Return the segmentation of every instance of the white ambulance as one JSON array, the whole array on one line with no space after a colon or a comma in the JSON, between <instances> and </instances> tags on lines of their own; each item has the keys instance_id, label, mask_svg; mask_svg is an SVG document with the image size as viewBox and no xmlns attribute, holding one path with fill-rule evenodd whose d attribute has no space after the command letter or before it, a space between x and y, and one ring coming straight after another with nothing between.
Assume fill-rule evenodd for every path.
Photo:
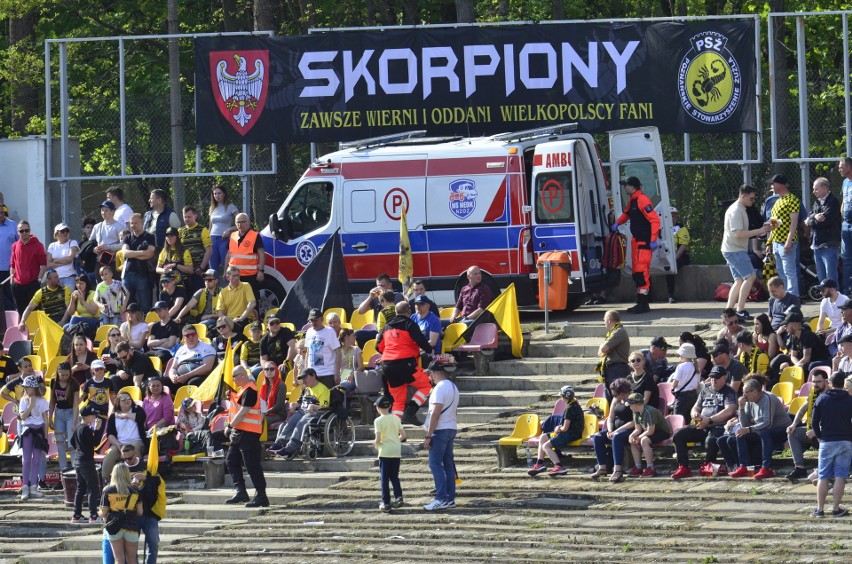
<instances>
[{"instance_id":1,"label":"white ambulance","mask_svg":"<svg viewBox=\"0 0 852 564\"><path fill-rule=\"evenodd\" d=\"M309 167L262 233L266 252L264 308L276 306L329 237L339 228L347 274L354 293L365 293L374 286L377 275L387 273L396 279L399 251L399 218L405 208L416 278L424 281L433 300L440 304L453 304L470 265L478 265L485 273L483 279L496 293L514 281L520 305L538 304L537 254L562 250L570 254L568 310L580 306L586 294L618 285L622 273L601 268L604 239L614 218L619 216L628 197L619 190L618 179L636 175L658 210L663 210L661 246L654 258L652 272L676 273L667 187L658 132L652 127L609 133L611 179L608 183L592 135L577 133L574 123L479 138L428 138L421 132L343 143L338 151L320 157Z\"/></svg>"}]
</instances>

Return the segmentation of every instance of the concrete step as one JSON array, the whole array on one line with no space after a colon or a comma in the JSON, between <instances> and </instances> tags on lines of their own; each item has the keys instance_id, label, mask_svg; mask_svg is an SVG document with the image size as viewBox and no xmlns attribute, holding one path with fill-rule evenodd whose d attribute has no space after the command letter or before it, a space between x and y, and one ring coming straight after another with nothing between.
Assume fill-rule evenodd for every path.
<instances>
[{"instance_id":1,"label":"concrete step","mask_svg":"<svg viewBox=\"0 0 852 564\"><path fill-rule=\"evenodd\" d=\"M525 410L521 408L517 408L498 406L490 407L472 407L459 409L457 415L458 423L462 426L487 423L501 417L507 417Z\"/></svg>"},{"instance_id":2,"label":"concrete step","mask_svg":"<svg viewBox=\"0 0 852 564\"><path fill-rule=\"evenodd\" d=\"M695 333L707 330L710 325L708 321L693 323L670 323L662 320L650 323L623 321L623 325L629 336L641 340L648 340L656 336L670 337L674 338L684 331ZM602 321L595 323L565 323L562 327L562 332L566 338L596 338L600 339L607 333Z\"/></svg>"},{"instance_id":3,"label":"concrete step","mask_svg":"<svg viewBox=\"0 0 852 564\"><path fill-rule=\"evenodd\" d=\"M268 459L264 461L262 465L265 472L340 472L363 471L371 469L378 464L375 456L364 457L330 458L319 458L313 462L300 458L289 460L282 458Z\"/></svg>"},{"instance_id":4,"label":"concrete step","mask_svg":"<svg viewBox=\"0 0 852 564\"><path fill-rule=\"evenodd\" d=\"M496 376L537 376L580 375L587 374L591 377L595 376L594 368L597 363L597 359L587 358L565 358L551 359L532 358L510 360L491 363L490 369Z\"/></svg>"},{"instance_id":5,"label":"concrete step","mask_svg":"<svg viewBox=\"0 0 852 564\"><path fill-rule=\"evenodd\" d=\"M514 390L485 390L479 391L461 392L459 399L459 411L463 410L469 407L496 407L500 406L515 407L525 407L542 400L542 396L549 397L549 393L536 390L529 391L525 390L516 391Z\"/></svg>"},{"instance_id":6,"label":"concrete step","mask_svg":"<svg viewBox=\"0 0 852 564\"><path fill-rule=\"evenodd\" d=\"M522 378L503 376L465 376L456 378L455 382L461 392L503 391L507 390L518 391L529 391L552 392L559 389L563 383L564 378L560 375L526 375ZM502 363L492 363L492 367Z\"/></svg>"},{"instance_id":7,"label":"concrete step","mask_svg":"<svg viewBox=\"0 0 852 564\"><path fill-rule=\"evenodd\" d=\"M282 505L313 496L328 495L328 490L324 488L289 488L267 487L266 493L272 505ZM216 489L193 491L183 493L183 499L186 505L204 507L210 505L233 507L224 505L226 500L234 495L234 489ZM248 486L250 496L254 496L253 486ZM242 503L235 506L242 507Z\"/></svg>"},{"instance_id":8,"label":"concrete step","mask_svg":"<svg viewBox=\"0 0 852 564\"><path fill-rule=\"evenodd\" d=\"M529 358L583 357L588 358L597 358L598 349L603 341L602 335L596 338L586 338L563 340L545 343L530 343Z\"/></svg>"}]
</instances>

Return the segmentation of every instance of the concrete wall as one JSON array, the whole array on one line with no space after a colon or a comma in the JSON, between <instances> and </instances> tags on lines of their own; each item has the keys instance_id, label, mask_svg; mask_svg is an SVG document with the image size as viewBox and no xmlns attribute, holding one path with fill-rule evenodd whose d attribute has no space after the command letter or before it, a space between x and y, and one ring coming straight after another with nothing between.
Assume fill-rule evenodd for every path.
<instances>
[{"instance_id":1,"label":"concrete wall","mask_svg":"<svg viewBox=\"0 0 852 564\"><path fill-rule=\"evenodd\" d=\"M732 282L731 272L726 265L689 265L682 268L677 274L675 298L682 301L708 301L712 300L716 287L723 282ZM635 298L635 286L632 279L628 276L623 276L619 286L607 292L608 299L615 301L633 302ZM666 301L668 297L665 276L660 275L656 276L652 275L651 288L651 294L655 302Z\"/></svg>"}]
</instances>

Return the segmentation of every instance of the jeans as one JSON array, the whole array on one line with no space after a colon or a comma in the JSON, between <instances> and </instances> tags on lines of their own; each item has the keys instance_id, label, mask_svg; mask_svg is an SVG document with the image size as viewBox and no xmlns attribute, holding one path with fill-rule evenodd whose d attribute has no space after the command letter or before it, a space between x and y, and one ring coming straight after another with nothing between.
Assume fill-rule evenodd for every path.
<instances>
[{"instance_id":1,"label":"jeans","mask_svg":"<svg viewBox=\"0 0 852 564\"><path fill-rule=\"evenodd\" d=\"M798 278L798 243L793 243L790 253L784 253L784 243L773 242L772 246L773 254L775 258L778 274L785 282L786 290L796 296L800 296Z\"/></svg>"},{"instance_id":2,"label":"jeans","mask_svg":"<svg viewBox=\"0 0 852 564\"><path fill-rule=\"evenodd\" d=\"M18 284L11 281L12 288L12 292L18 313L22 315L24 311L36 293L40 288L40 282L37 280L24 284Z\"/></svg>"},{"instance_id":3,"label":"jeans","mask_svg":"<svg viewBox=\"0 0 852 564\"><path fill-rule=\"evenodd\" d=\"M390 504L390 485L393 485L394 498L398 499L402 499L403 495L399 478L400 462L401 458L393 458L379 457L379 463L380 473L382 502L386 504Z\"/></svg>"},{"instance_id":4,"label":"jeans","mask_svg":"<svg viewBox=\"0 0 852 564\"><path fill-rule=\"evenodd\" d=\"M257 493L266 493L266 480L261 466L262 458L262 450L259 440L260 434L243 431L239 444L230 446L226 456L226 466L232 478L234 485L238 487L245 487L245 482L242 471L242 465L244 464Z\"/></svg>"},{"instance_id":5,"label":"jeans","mask_svg":"<svg viewBox=\"0 0 852 564\"><path fill-rule=\"evenodd\" d=\"M54 436L57 447L58 460L61 471L68 469L68 464L66 454L68 443L73 433L73 409L60 409L56 408L54 415ZM75 449L70 449L71 462L71 466L74 466L75 456Z\"/></svg>"},{"instance_id":6,"label":"jeans","mask_svg":"<svg viewBox=\"0 0 852 564\"><path fill-rule=\"evenodd\" d=\"M100 485L94 461L86 461L84 462L79 462L75 469L77 477L77 487L74 500L74 515L82 516L82 507L84 497L88 495L89 517L97 517L97 509L100 498Z\"/></svg>"},{"instance_id":7,"label":"jeans","mask_svg":"<svg viewBox=\"0 0 852 564\"><path fill-rule=\"evenodd\" d=\"M838 277L838 260L840 249L837 247L826 247L824 248L814 249L813 252L817 274L817 278L821 281L828 278L834 280ZM842 284L837 285L842 287Z\"/></svg>"},{"instance_id":8,"label":"jeans","mask_svg":"<svg viewBox=\"0 0 852 564\"><path fill-rule=\"evenodd\" d=\"M121 319L120 315L112 316L108 316L103 313L100 317L100 325L110 325L121 326Z\"/></svg>"},{"instance_id":9,"label":"jeans","mask_svg":"<svg viewBox=\"0 0 852 564\"><path fill-rule=\"evenodd\" d=\"M849 474L852 463L852 441L821 441L819 449L818 464L818 478L821 480L826 480L834 478L841 478L846 480Z\"/></svg>"},{"instance_id":10,"label":"jeans","mask_svg":"<svg viewBox=\"0 0 852 564\"><path fill-rule=\"evenodd\" d=\"M147 556L144 562L147 564L156 564L158 556L158 546L160 541L158 523L159 525L159 518L152 516L143 516L138 519L140 527L140 533L144 533L145 537L145 550L147 550Z\"/></svg>"},{"instance_id":11,"label":"jeans","mask_svg":"<svg viewBox=\"0 0 852 564\"><path fill-rule=\"evenodd\" d=\"M442 502L455 501L456 487L455 478L456 474L454 461L453 444L457 433L456 429L440 429L433 432L428 456L430 469L434 480L436 492L435 499Z\"/></svg>"},{"instance_id":12,"label":"jeans","mask_svg":"<svg viewBox=\"0 0 852 564\"><path fill-rule=\"evenodd\" d=\"M756 465L749 453L750 446L759 442L761 450L762 467L769 469L772 467L772 454L776 444L781 445L786 439L786 426L768 429L764 429L756 433L749 433L736 439L737 448L740 464L746 466Z\"/></svg>"},{"instance_id":13,"label":"jeans","mask_svg":"<svg viewBox=\"0 0 852 564\"><path fill-rule=\"evenodd\" d=\"M852 289L852 223L846 221L842 221L841 228L841 245L840 252L842 259L842 277L838 285L843 294L848 296Z\"/></svg>"},{"instance_id":14,"label":"jeans","mask_svg":"<svg viewBox=\"0 0 852 564\"><path fill-rule=\"evenodd\" d=\"M82 323L90 327L92 336L96 333L100 323L100 318L95 318L73 315L70 320L64 327L66 331L72 326L79 323Z\"/></svg>"},{"instance_id":15,"label":"jeans","mask_svg":"<svg viewBox=\"0 0 852 564\"><path fill-rule=\"evenodd\" d=\"M633 430L632 428L624 431L616 430L611 439L607 438L605 429L592 437L594 449L598 465L602 467L609 467L613 465L619 466L623 465L625 449L628 444L628 439Z\"/></svg>"},{"instance_id":16,"label":"jeans","mask_svg":"<svg viewBox=\"0 0 852 564\"><path fill-rule=\"evenodd\" d=\"M804 451L811 446L818 447L818 442L816 438L810 440L807 436L807 430L805 426L798 426L788 438L794 464L797 467L804 468Z\"/></svg>"},{"instance_id":17,"label":"jeans","mask_svg":"<svg viewBox=\"0 0 852 564\"><path fill-rule=\"evenodd\" d=\"M134 302L138 304L142 312L149 312L152 306L152 284L150 275L146 273L144 275L128 272L122 282L124 286L130 295L128 303Z\"/></svg>"},{"instance_id":18,"label":"jeans","mask_svg":"<svg viewBox=\"0 0 852 564\"><path fill-rule=\"evenodd\" d=\"M706 429L698 429L693 425L688 425L675 432L672 439L676 452L676 456L679 466L689 466L689 449L686 443L705 442L705 462L715 462L717 458L719 448L716 439L723 434L724 428L720 425Z\"/></svg>"},{"instance_id":19,"label":"jeans","mask_svg":"<svg viewBox=\"0 0 852 564\"><path fill-rule=\"evenodd\" d=\"M223 275L224 260L228 251L229 239L222 239L222 235L214 236L211 235L212 243L212 251L209 263L209 267L215 270L220 277Z\"/></svg>"}]
</instances>

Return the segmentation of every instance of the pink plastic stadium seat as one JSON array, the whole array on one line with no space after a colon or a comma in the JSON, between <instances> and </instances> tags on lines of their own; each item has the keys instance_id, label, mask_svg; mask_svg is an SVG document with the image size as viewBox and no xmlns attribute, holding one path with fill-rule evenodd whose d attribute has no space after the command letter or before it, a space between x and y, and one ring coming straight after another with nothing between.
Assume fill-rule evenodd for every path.
<instances>
[{"instance_id":1,"label":"pink plastic stadium seat","mask_svg":"<svg viewBox=\"0 0 852 564\"><path fill-rule=\"evenodd\" d=\"M474 332L469 343L459 346L454 350L462 352L480 352L484 349L496 349L498 345L498 334L497 325L493 323L481 323L475 327Z\"/></svg>"}]
</instances>

